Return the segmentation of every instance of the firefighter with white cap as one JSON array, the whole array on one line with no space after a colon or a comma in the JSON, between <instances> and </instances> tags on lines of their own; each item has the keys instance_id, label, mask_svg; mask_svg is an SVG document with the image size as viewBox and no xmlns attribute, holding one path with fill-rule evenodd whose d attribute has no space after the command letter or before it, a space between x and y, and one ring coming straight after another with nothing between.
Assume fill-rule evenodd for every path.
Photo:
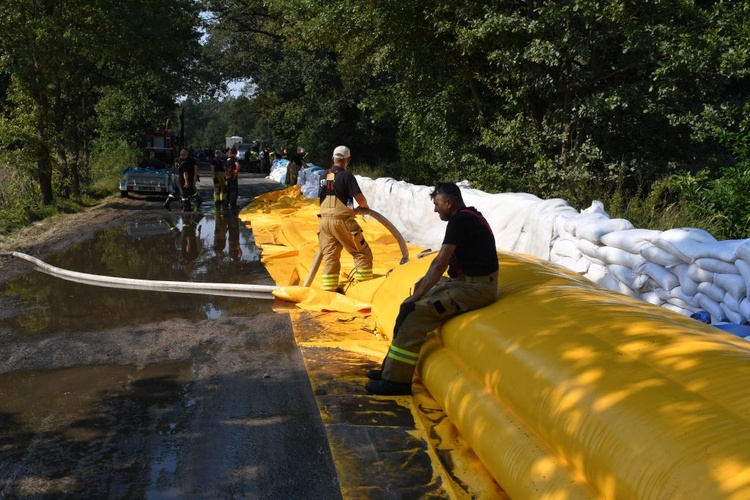
<instances>
[{"instance_id":1,"label":"firefighter with white cap","mask_svg":"<svg viewBox=\"0 0 750 500\"><path fill-rule=\"evenodd\" d=\"M373 279L373 259L372 252L355 217L355 211L352 207L352 199L357 201L358 209L368 209L368 204L354 176L348 169L351 159L350 150L345 146L339 146L334 149L332 160L333 166L326 172L326 176L322 179L319 193L320 205L320 222L319 241L322 258L322 275L323 289L329 291L339 291L340 257L343 248L352 255L355 265L354 278L359 281Z\"/></svg>"}]
</instances>

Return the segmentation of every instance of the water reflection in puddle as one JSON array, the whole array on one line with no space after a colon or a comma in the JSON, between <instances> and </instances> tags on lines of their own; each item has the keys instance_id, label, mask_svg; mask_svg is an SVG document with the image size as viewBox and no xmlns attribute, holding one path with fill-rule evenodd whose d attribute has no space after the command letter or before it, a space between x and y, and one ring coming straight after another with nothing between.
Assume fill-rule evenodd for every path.
<instances>
[{"instance_id":1,"label":"water reflection in puddle","mask_svg":"<svg viewBox=\"0 0 750 500\"><path fill-rule=\"evenodd\" d=\"M159 215L102 231L90 240L78 244L47 259L47 263L64 269L99 275L154 280L256 284L273 285L273 281L260 262L260 251L255 244L252 230L234 214L206 215L198 213ZM175 318L197 321L217 318L229 314L246 314L270 309L268 301L239 298L104 288L70 282L34 270L0 285L0 312L0 335L9 340L17 335L46 334L62 331L89 331L105 327L128 326Z\"/></svg>"}]
</instances>

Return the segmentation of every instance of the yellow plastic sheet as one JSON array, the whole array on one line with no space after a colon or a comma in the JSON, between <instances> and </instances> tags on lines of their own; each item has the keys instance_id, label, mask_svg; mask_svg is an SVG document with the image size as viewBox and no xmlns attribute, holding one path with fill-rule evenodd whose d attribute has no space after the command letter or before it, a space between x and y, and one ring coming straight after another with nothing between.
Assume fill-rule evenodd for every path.
<instances>
[{"instance_id":1,"label":"yellow plastic sheet","mask_svg":"<svg viewBox=\"0 0 750 500\"><path fill-rule=\"evenodd\" d=\"M514 498L697 498L750 499L750 348L748 342L672 312L604 289L564 269L529 257L500 253L500 298L493 305L452 318L423 347L418 368L420 379L499 484ZM345 296L311 290L284 286L279 294L307 309L345 311L370 315L379 332L390 339L398 307L435 256L415 259L420 247L410 247L411 262L399 266L400 252L373 220L362 224L375 255L378 279L353 285L346 278L354 264L343 254L341 283L349 287ZM270 272L279 284L297 283L306 276L317 248L317 203L274 192L277 198L259 203L243 213L243 219L251 223Z\"/></svg>"}]
</instances>

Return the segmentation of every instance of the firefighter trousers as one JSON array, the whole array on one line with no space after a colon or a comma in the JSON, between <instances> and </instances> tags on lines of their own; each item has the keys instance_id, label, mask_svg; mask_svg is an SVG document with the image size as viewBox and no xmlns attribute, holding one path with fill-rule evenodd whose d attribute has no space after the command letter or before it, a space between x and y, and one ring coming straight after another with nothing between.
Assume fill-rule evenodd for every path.
<instances>
[{"instance_id":1,"label":"firefighter trousers","mask_svg":"<svg viewBox=\"0 0 750 500\"><path fill-rule=\"evenodd\" d=\"M329 291L335 291L338 287L340 271L340 256L343 248L352 255L356 268L354 278L360 281L372 279L373 255L368 243L365 239L361 228L353 215L342 217L321 215L319 241L322 258L322 273L323 289Z\"/></svg>"},{"instance_id":2,"label":"firefighter trousers","mask_svg":"<svg viewBox=\"0 0 750 500\"><path fill-rule=\"evenodd\" d=\"M428 333L438 328L450 318L462 313L486 306L495 301L498 293L497 272L474 282L455 280L448 280L434 287L424 296L415 302L402 304L395 323L393 337L389 351L383 361L382 379L391 381L411 384L421 347L425 341Z\"/></svg>"}]
</instances>

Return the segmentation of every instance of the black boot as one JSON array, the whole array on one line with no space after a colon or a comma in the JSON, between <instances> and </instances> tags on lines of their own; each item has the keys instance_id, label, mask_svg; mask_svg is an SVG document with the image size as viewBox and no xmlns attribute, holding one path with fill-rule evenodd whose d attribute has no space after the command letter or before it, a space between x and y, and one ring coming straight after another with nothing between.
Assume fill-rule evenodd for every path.
<instances>
[{"instance_id":1,"label":"black boot","mask_svg":"<svg viewBox=\"0 0 750 500\"><path fill-rule=\"evenodd\" d=\"M366 375L368 379L373 380L381 380L382 376L382 369L370 369L372 370L368 370Z\"/></svg>"},{"instance_id":2,"label":"black boot","mask_svg":"<svg viewBox=\"0 0 750 500\"><path fill-rule=\"evenodd\" d=\"M393 396L402 395L412 395L411 384L396 382L382 379L380 380L372 380L365 385L365 387L368 393L379 395Z\"/></svg>"},{"instance_id":3,"label":"black boot","mask_svg":"<svg viewBox=\"0 0 750 500\"><path fill-rule=\"evenodd\" d=\"M171 196L168 196L166 200L163 205L163 206L166 210L171 211L170 205L173 199Z\"/></svg>"}]
</instances>

